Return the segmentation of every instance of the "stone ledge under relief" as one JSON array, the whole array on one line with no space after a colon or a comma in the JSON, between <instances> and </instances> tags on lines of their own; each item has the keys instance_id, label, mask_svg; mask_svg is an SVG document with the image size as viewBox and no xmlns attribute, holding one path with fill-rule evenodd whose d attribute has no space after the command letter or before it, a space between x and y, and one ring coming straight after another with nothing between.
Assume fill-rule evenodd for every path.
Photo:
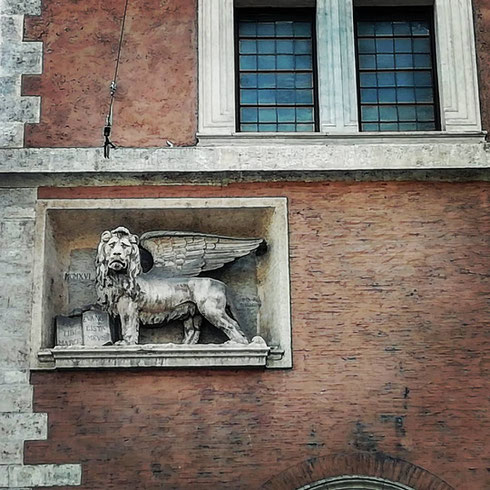
<instances>
[{"instance_id":1,"label":"stone ledge under relief","mask_svg":"<svg viewBox=\"0 0 490 490\"><path fill-rule=\"evenodd\" d=\"M251 343L246 345L230 342L223 344L199 344L195 345L175 344L148 344L125 346L107 346L97 347L83 346L57 347L40 351L37 356L41 362L46 363L47 368L114 368L159 367L169 368L180 367L225 367L236 368L265 367L270 348L261 337L254 337Z\"/></svg>"}]
</instances>

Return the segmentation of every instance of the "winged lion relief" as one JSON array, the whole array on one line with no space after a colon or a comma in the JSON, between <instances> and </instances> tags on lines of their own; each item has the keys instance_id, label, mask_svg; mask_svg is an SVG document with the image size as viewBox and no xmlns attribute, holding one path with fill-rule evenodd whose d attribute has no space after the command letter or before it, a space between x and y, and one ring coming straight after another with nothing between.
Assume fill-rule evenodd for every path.
<instances>
[{"instance_id":1,"label":"winged lion relief","mask_svg":"<svg viewBox=\"0 0 490 490\"><path fill-rule=\"evenodd\" d=\"M185 344L196 344L199 340L203 318L225 333L230 341L245 344L250 343L237 322L225 283L216 279L198 276L203 272L213 271L264 246L264 240L257 238L245 239L198 233L171 231L155 231L144 233L139 238L123 226L103 232L98 246L96 260L96 284L98 304L113 317L119 317L121 325L121 344L130 345L138 343L140 325L156 325L180 319L183 323ZM148 251L153 259L153 265L149 271L143 272L141 264L140 247Z\"/></svg>"}]
</instances>

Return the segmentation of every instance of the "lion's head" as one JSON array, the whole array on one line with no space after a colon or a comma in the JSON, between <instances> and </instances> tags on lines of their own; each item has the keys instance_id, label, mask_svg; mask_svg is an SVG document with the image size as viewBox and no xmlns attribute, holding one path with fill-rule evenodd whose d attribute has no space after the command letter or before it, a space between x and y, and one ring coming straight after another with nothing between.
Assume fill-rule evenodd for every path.
<instances>
[{"instance_id":1,"label":"lion's head","mask_svg":"<svg viewBox=\"0 0 490 490\"><path fill-rule=\"evenodd\" d=\"M136 278L141 272L141 265L139 247L138 248L139 240L137 236L130 233L128 229L124 227L119 227L109 231L104 231L101 236L97 251L96 264L96 279L98 300L100 304L113 313L112 308L119 297L126 293L133 298L138 292Z\"/></svg>"}]
</instances>

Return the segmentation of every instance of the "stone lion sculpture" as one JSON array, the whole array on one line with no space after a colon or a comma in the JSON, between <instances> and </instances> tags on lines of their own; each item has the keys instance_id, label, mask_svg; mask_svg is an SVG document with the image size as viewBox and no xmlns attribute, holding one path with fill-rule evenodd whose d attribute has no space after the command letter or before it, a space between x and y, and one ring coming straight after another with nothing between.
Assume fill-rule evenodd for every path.
<instances>
[{"instance_id":1,"label":"stone lion sculpture","mask_svg":"<svg viewBox=\"0 0 490 490\"><path fill-rule=\"evenodd\" d=\"M195 344L199 340L202 317L226 334L231 341L244 344L249 343L236 320L232 317L225 284L219 280L203 277L195 277L201 272L214 270L257 249L263 243L263 239L243 239L185 232L146 232L139 239L126 228L119 227L102 233L98 247L96 261L96 283L98 302L113 318L119 316L121 324L122 344L138 344L140 324L152 325L177 320L183 320L184 330L184 344ZM149 272L142 273L139 244L153 256L153 266Z\"/></svg>"}]
</instances>

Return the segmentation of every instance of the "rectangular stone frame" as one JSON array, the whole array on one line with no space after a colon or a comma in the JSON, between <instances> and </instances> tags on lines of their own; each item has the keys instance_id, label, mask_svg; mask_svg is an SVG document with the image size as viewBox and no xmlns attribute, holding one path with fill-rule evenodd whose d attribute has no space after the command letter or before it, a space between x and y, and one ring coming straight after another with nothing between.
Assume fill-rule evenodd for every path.
<instances>
[{"instance_id":1,"label":"rectangular stone frame","mask_svg":"<svg viewBox=\"0 0 490 490\"><path fill-rule=\"evenodd\" d=\"M434 135L446 133L453 134L481 133L481 127L472 8L471 0L317 0L317 43L320 117L320 135L359 134L353 20L353 6L387 6L434 5L437 66L441 113L441 132L429 132ZM251 138L251 134L237 133L235 125L234 6L234 0L199 0L198 6L199 26L199 137L202 144L208 144L208 138L219 136ZM265 5L278 7L291 5L287 0L273 0ZM301 136L293 133L273 133L287 139L294 140ZM421 131L401 134L419 138ZM266 2L249 1L250 5L259 6ZM247 1L241 0L239 5L248 5Z\"/></svg>"},{"instance_id":2,"label":"rectangular stone frame","mask_svg":"<svg viewBox=\"0 0 490 490\"><path fill-rule=\"evenodd\" d=\"M137 367L257 367L292 368L287 198L274 198L176 198L136 199L38 200L36 212L36 231L32 325L31 330L31 369L40 369L94 367L98 368ZM175 229L241 236L262 236L268 244L267 252L257 259L257 287L261 303L256 334L264 337L268 345L252 343L246 346L228 348L218 344L205 344L189 346L177 345L169 348L165 343L151 349L146 346L81 348L53 349L53 318L63 308L63 291L60 282L71 244L81 240L88 248L95 248L100 232L125 223L124 217L130 221L135 219L148 219L146 226L152 226L154 217L159 216L154 229ZM184 223L180 228L176 219ZM82 230L79 223L84 223Z\"/></svg>"}]
</instances>

